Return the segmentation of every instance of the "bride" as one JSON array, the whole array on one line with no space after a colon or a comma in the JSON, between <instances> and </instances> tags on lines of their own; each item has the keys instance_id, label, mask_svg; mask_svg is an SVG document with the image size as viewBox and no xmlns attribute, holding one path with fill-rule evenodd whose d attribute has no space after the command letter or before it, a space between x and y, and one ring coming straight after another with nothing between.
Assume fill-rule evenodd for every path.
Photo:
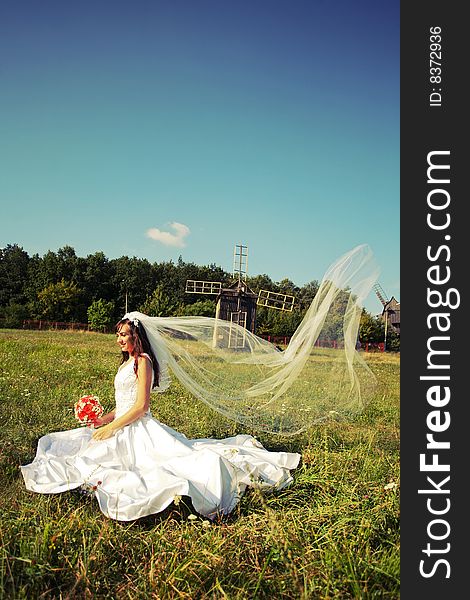
<instances>
[{"instance_id":1,"label":"bride","mask_svg":"<svg viewBox=\"0 0 470 600\"><path fill-rule=\"evenodd\" d=\"M97 420L98 429L82 428L49 434L39 440L36 458L31 464L20 467L28 490L43 493L55 493L79 487L85 482L93 489L103 513L112 518L127 521L162 511L178 496L190 496L194 507L200 514L211 518L230 512L247 486L257 484L281 488L292 481L289 471L298 465L300 455L282 452L267 452L255 438L248 435L240 435L222 440L201 439L189 440L183 435L152 418L149 407L151 389L159 386L159 365L140 319L134 317L122 319L117 326L117 341L122 351L122 363L115 377L116 409Z\"/></svg>"},{"instance_id":2,"label":"bride","mask_svg":"<svg viewBox=\"0 0 470 600\"><path fill-rule=\"evenodd\" d=\"M289 435L328 418L349 415L362 408L364 401L360 390L374 379L355 349L362 301L376 279L376 272L368 246L359 246L339 259L327 272L312 303L286 350L281 352L271 344L233 323L206 317L152 317L136 312L126 314L116 326L117 341L122 353L122 361L115 377L115 409L98 420L96 429L85 427L49 434L40 438L34 462L20 467L27 489L39 493L57 493L85 486L93 491L104 515L117 520L129 521L160 512L181 496L190 496L196 512L211 519L231 512L248 486L280 489L292 482L291 470L299 466L300 454L268 451L252 435L244 434L222 439L190 439L155 419L150 412L151 392L164 392L170 384L170 371L198 398L223 414L253 428ZM316 352L315 344L326 327L332 330L328 319L333 314L336 325L340 314L342 320L340 349L326 353ZM234 349L234 334L238 342Z\"/></svg>"}]
</instances>

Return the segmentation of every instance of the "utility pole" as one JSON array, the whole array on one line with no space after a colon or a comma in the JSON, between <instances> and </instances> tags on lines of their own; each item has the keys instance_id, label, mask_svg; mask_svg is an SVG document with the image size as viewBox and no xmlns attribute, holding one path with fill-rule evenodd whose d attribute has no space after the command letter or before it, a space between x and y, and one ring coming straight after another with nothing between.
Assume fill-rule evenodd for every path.
<instances>
[{"instance_id":1,"label":"utility pole","mask_svg":"<svg viewBox=\"0 0 470 600\"><path fill-rule=\"evenodd\" d=\"M395 310L388 308L385 311L385 334L384 347L384 351L386 351L387 347L387 338L388 322L391 314L395 314Z\"/></svg>"},{"instance_id":2,"label":"utility pole","mask_svg":"<svg viewBox=\"0 0 470 600\"><path fill-rule=\"evenodd\" d=\"M127 283L125 279L123 279L122 282L124 286L125 292L125 314L127 314L128 310L128 292Z\"/></svg>"},{"instance_id":3,"label":"utility pole","mask_svg":"<svg viewBox=\"0 0 470 600\"><path fill-rule=\"evenodd\" d=\"M385 313L385 331L384 348L384 352L386 351L387 347L387 338L388 320L388 310L386 310Z\"/></svg>"}]
</instances>

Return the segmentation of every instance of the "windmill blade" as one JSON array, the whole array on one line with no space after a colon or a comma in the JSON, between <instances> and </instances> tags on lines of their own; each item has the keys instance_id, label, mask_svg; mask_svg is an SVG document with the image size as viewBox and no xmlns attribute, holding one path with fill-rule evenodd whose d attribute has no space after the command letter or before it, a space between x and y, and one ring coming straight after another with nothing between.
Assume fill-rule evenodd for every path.
<instances>
[{"instance_id":1,"label":"windmill blade","mask_svg":"<svg viewBox=\"0 0 470 600\"><path fill-rule=\"evenodd\" d=\"M376 283L373 287L374 290L376 294L383 306L385 306L389 301L387 295L379 283Z\"/></svg>"},{"instance_id":2,"label":"windmill blade","mask_svg":"<svg viewBox=\"0 0 470 600\"><path fill-rule=\"evenodd\" d=\"M241 244L239 244L234 246L233 272L234 278L238 278L238 281L246 281L247 274L248 270L248 246Z\"/></svg>"},{"instance_id":3,"label":"windmill blade","mask_svg":"<svg viewBox=\"0 0 470 600\"><path fill-rule=\"evenodd\" d=\"M246 342L246 327L247 311L235 311L230 314L230 325L229 334L228 347L232 349L244 349Z\"/></svg>"},{"instance_id":4,"label":"windmill blade","mask_svg":"<svg viewBox=\"0 0 470 600\"><path fill-rule=\"evenodd\" d=\"M186 293L200 294L217 295L221 292L222 288L222 283L220 282L207 281L187 280L185 290Z\"/></svg>"},{"instance_id":5,"label":"windmill blade","mask_svg":"<svg viewBox=\"0 0 470 600\"><path fill-rule=\"evenodd\" d=\"M258 294L257 305L285 311L292 311L295 301L295 297L291 295L274 292L267 290L260 290Z\"/></svg>"}]
</instances>

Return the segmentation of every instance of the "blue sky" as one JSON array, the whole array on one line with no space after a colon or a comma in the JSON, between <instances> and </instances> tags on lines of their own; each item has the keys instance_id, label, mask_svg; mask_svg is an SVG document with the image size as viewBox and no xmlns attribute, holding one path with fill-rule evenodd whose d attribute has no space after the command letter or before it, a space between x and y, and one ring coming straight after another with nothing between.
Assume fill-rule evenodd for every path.
<instances>
[{"instance_id":1,"label":"blue sky","mask_svg":"<svg viewBox=\"0 0 470 600\"><path fill-rule=\"evenodd\" d=\"M242 242L249 247L248 274L268 273L276 282L287 277L299 285L321 277L331 262L351 248L364 242L371 245L382 270L379 281L387 294L399 298L399 1L246 0L100 1L64 2L44 0L1 4L0 17L0 201L2 207L0 246L16 242L32 255L71 245L81 257L101 250L110 258L126 255L157 261L182 259L199 264L215 263L231 271L234 245ZM381 305L372 294L365 307L377 313Z\"/></svg>"}]
</instances>

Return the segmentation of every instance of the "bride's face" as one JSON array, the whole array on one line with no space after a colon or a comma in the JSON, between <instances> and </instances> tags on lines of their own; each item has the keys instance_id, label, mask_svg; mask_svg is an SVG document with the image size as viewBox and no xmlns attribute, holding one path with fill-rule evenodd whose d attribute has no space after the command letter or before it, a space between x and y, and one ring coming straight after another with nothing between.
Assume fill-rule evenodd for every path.
<instances>
[{"instance_id":1,"label":"bride's face","mask_svg":"<svg viewBox=\"0 0 470 600\"><path fill-rule=\"evenodd\" d=\"M123 352L127 352L132 355L134 348L134 344L133 344L129 326L128 324L123 324L117 333L117 342Z\"/></svg>"}]
</instances>

